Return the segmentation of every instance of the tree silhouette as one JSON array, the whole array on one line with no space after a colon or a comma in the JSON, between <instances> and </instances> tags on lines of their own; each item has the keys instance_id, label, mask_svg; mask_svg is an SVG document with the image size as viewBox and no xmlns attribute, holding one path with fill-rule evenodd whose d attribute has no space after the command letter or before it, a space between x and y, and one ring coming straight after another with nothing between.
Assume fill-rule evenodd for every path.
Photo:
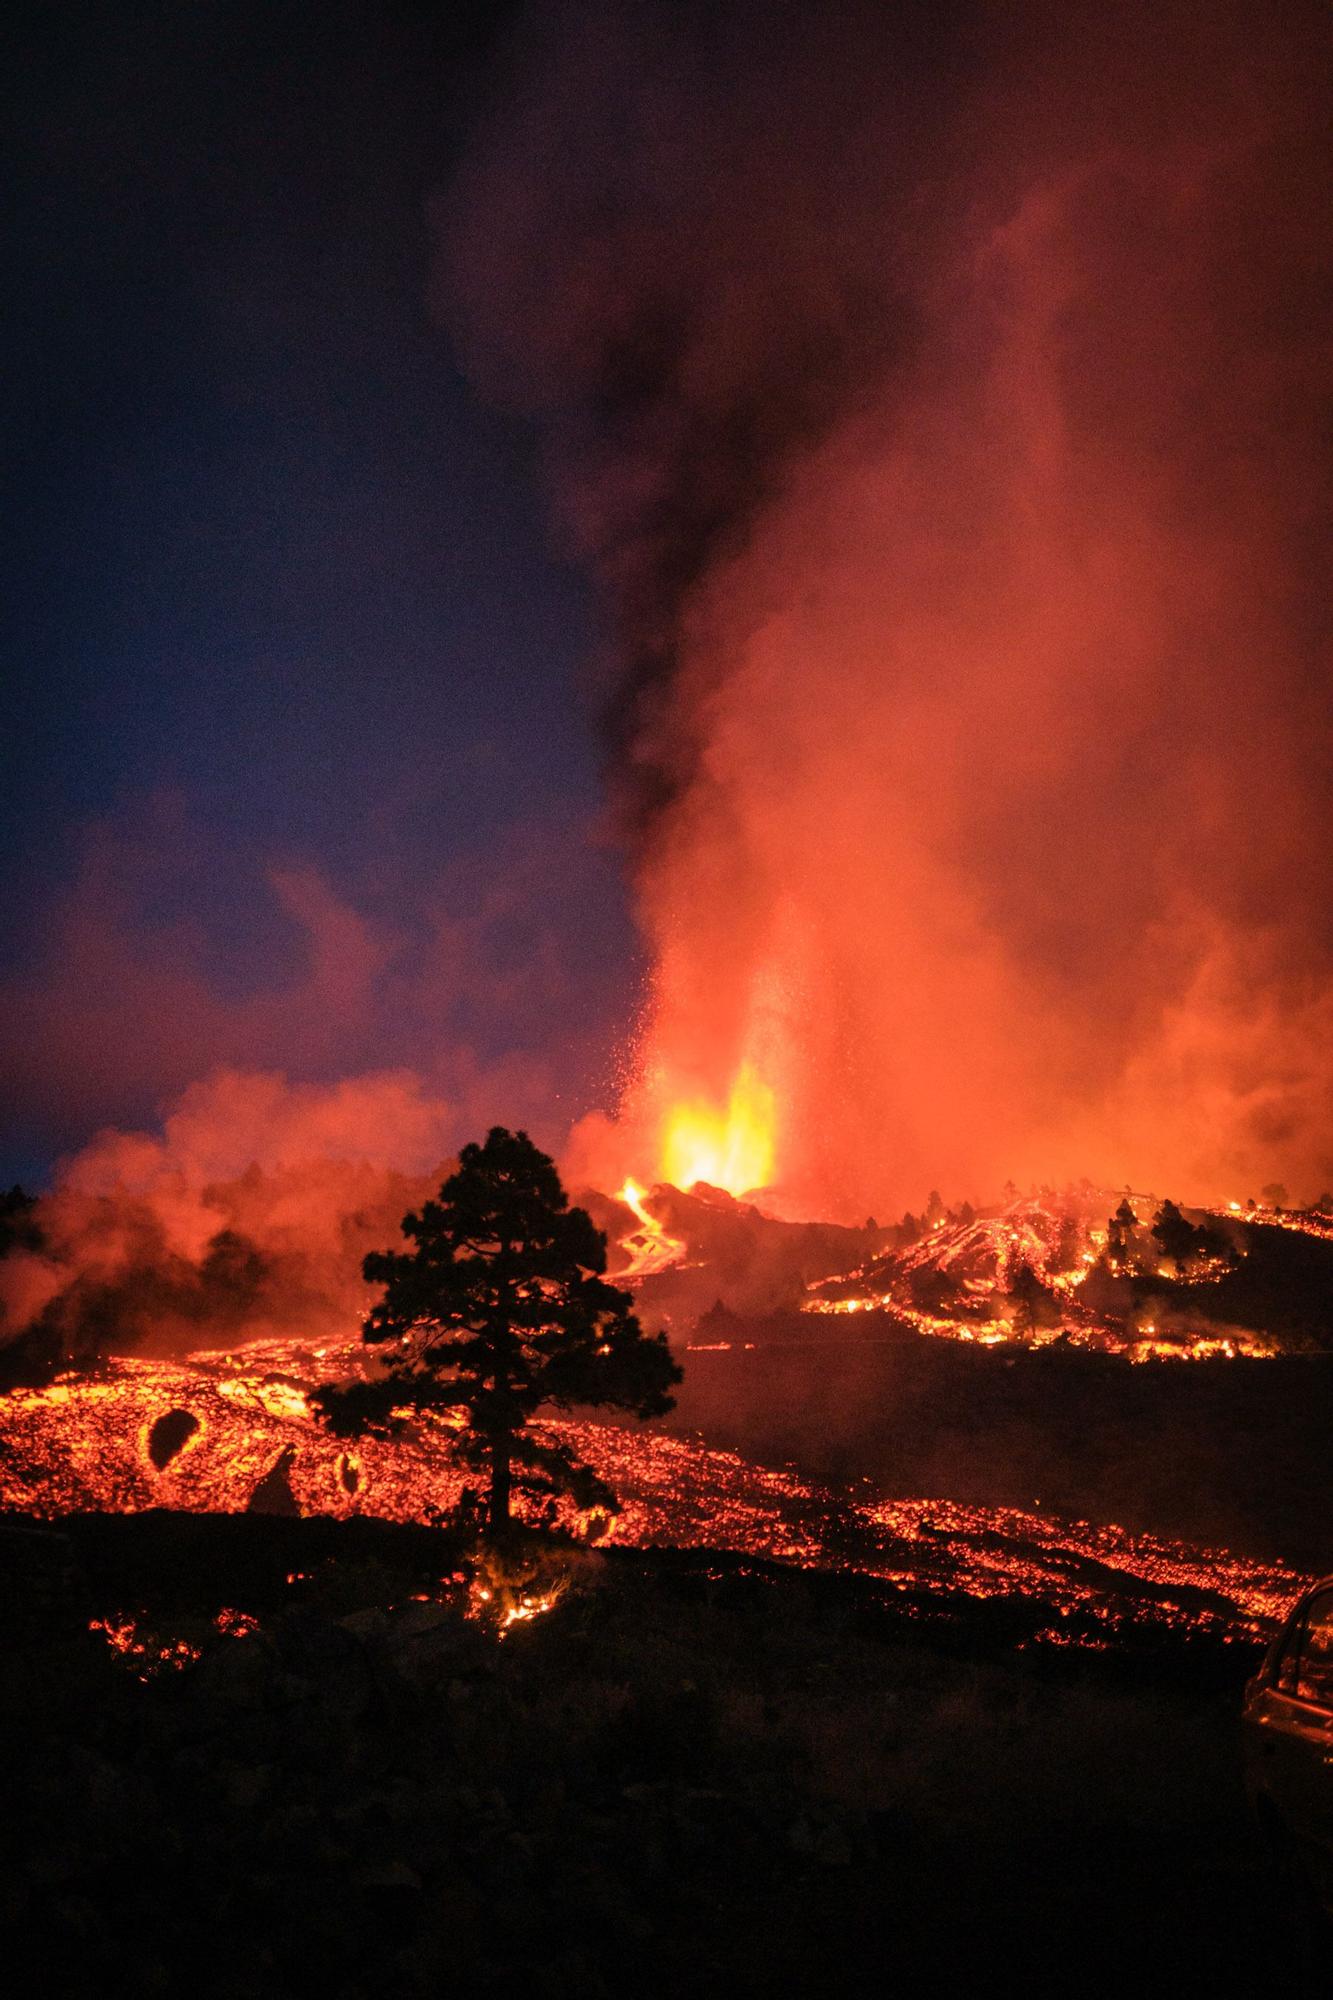
<instances>
[{"instance_id":1,"label":"tree silhouette","mask_svg":"<svg viewBox=\"0 0 1333 2000\"><path fill-rule=\"evenodd\" d=\"M1133 1250L1134 1233L1138 1226L1137 1217L1127 1198L1123 1198L1107 1225L1106 1254L1109 1262L1115 1265L1122 1266L1128 1262Z\"/></svg>"},{"instance_id":2,"label":"tree silhouette","mask_svg":"<svg viewBox=\"0 0 1333 2000\"><path fill-rule=\"evenodd\" d=\"M1150 1233L1164 1255L1174 1261L1179 1269L1195 1252L1196 1232L1174 1201L1165 1198L1154 1217Z\"/></svg>"},{"instance_id":3,"label":"tree silhouette","mask_svg":"<svg viewBox=\"0 0 1333 2000\"><path fill-rule=\"evenodd\" d=\"M671 1409L670 1386L682 1378L663 1335L646 1336L634 1314L632 1296L605 1281L606 1241L584 1210L570 1207L554 1163L522 1133L495 1127L483 1145L464 1146L457 1172L440 1188L439 1197L404 1218L403 1233L416 1248L370 1253L363 1262L364 1276L385 1288L363 1325L363 1340L394 1345L384 1370L370 1381L322 1387L312 1398L321 1418L340 1435L394 1429L401 1409L463 1408L466 1420L456 1445L463 1460L489 1479L489 1529L500 1534L510 1522L512 1490L571 1495L579 1506L615 1509L614 1493L564 1445L533 1437L530 1422L542 1405L613 1405L647 1419Z\"/></svg>"},{"instance_id":4,"label":"tree silhouette","mask_svg":"<svg viewBox=\"0 0 1333 2000\"><path fill-rule=\"evenodd\" d=\"M1018 1259L1010 1270L1007 1288L1007 1300L1013 1325L1017 1332L1031 1334L1041 1327L1058 1324L1060 1316L1058 1307L1034 1266L1028 1259Z\"/></svg>"},{"instance_id":5,"label":"tree silhouette","mask_svg":"<svg viewBox=\"0 0 1333 2000\"><path fill-rule=\"evenodd\" d=\"M1164 1255L1176 1263L1178 1272L1182 1272L1191 1259L1230 1255L1230 1244L1221 1234L1205 1225L1192 1225L1172 1200L1164 1199L1153 1220L1151 1234Z\"/></svg>"},{"instance_id":6,"label":"tree silhouette","mask_svg":"<svg viewBox=\"0 0 1333 2000\"><path fill-rule=\"evenodd\" d=\"M37 1200L16 1183L7 1192L0 1192L0 1257L6 1256L13 1250L39 1251L43 1245L42 1233L36 1219Z\"/></svg>"}]
</instances>

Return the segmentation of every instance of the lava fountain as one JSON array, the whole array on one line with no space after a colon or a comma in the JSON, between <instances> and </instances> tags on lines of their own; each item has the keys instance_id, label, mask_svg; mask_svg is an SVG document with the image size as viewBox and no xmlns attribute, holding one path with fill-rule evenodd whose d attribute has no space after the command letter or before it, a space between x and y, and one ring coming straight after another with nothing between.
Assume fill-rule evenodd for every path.
<instances>
[{"instance_id":1,"label":"lava fountain","mask_svg":"<svg viewBox=\"0 0 1333 2000\"><path fill-rule=\"evenodd\" d=\"M748 1062L738 1072L725 1108L702 1098L678 1104L667 1116L662 1145L662 1178L685 1190L702 1181L737 1197L766 1186L773 1176L775 1149L775 1095Z\"/></svg>"},{"instance_id":2,"label":"lava fountain","mask_svg":"<svg viewBox=\"0 0 1333 2000\"><path fill-rule=\"evenodd\" d=\"M1209 1202L1280 1177L1321 1189L1333 1171L1333 951L1324 899L1330 832L1323 627L1326 474L1318 442L1328 363L1316 298L1328 256L1322 10L1163 1L1127 34L1117 11L1078 0L1066 7L930 9L930 36L915 40L914 9L733 7L716 35L696 9L626 10L533 47L530 70L479 126L448 229L441 285L476 377L543 414L563 526L604 591L611 770L654 979L641 1056L598 1187L644 1171L661 1136L666 1179L743 1191L776 1180L799 1212L848 1222L903 1206L932 1184L956 1198L1003 1182L1168 1185Z\"/></svg>"}]
</instances>

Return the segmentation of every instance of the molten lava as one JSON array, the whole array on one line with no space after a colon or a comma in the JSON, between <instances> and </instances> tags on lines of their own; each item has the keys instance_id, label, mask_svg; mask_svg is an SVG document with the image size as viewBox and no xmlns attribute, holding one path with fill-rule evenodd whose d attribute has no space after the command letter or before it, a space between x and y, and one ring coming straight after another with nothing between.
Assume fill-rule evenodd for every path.
<instances>
[{"instance_id":1,"label":"molten lava","mask_svg":"<svg viewBox=\"0 0 1333 2000\"><path fill-rule=\"evenodd\" d=\"M633 1212L639 1227L622 1240L620 1246L629 1259L625 1276L635 1278L647 1276L679 1262L685 1254L686 1246L680 1239L670 1234L646 1207L646 1192L631 1178L627 1178L619 1191L618 1199Z\"/></svg>"},{"instance_id":2,"label":"molten lava","mask_svg":"<svg viewBox=\"0 0 1333 2000\"><path fill-rule=\"evenodd\" d=\"M1282 1344L1261 1329L1219 1325L1210 1317L1210 1292L1247 1253L1242 1242L1227 1255L1199 1257L1184 1274L1154 1262L1156 1277L1171 1281L1177 1302L1168 1327L1143 1314L1130 1297L1108 1299L1088 1282L1099 1268L1121 1270L1106 1260L1107 1231L1093 1220L1117 1198L1105 1189L1090 1198L1017 1196L1001 1208L966 1217L942 1219L912 1243L877 1254L860 1268L810 1286L799 1310L811 1315L882 1313L922 1334L990 1345L1011 1342L1038 1348L1055 1342L1140 1363L1150 1361L1272 1359ZM1319 1235L1318 1217L1267 1214L1264 1221ZM1153 1200L1139 1195L1136 1216L1146 1232Z\"/></svg>"},{"instance_id":3,"label":"molten lava","mask_svg":"<svg viewBox=\"0 0 1333 2000\"><path fill-rule=\"evenodd\" d=\"M662 1177L685 1190L702 1181L738 1197L772 1180L775 1150L775 1095L748 1061L740 1067L725 1108L702 1098L676 1105L667 1116L662 1143Z\"/></svg>"},{"instance_id":4,"label":"molten lava","mask_svg":"<svg viewBox=\"0 0 1333 2000\"><path fill-rule=\"evenodd\" d=\"M873 1494L839 1495L792 1470L758 1466L729 1451L654 1431L562 1417L543 1427L554 1440L570 1442L619 1492L623 1505L610 1531L619 1543L701 1548L880 1578L922 1601L959 1595L1024 1599L1067 1624L1036 1633L1042 1641L1102 1644L1133 1627L1212 1633L1224 1639L1253 1639L1268 1630L1307 1582L1289 1566L1043 1512ZM149 1506L228 1513L252 1506L281 1463L289 1512L423 1521L455 1501L468 1478L446 1417L420 1412L399 1438L363 1440L355 1482L345 1476L345 1451L311 1414L306 1385L338 1365L351 1370L365 1361L358 1342L341 1351L270 1341L235 1354L200 1354L187 1361L116 1360L94 1378L69 1377L43 1390L18 1390L0 1400L0 1500L6 1508L47 1518L84 1510L134 1511ZM536 1568L474 1578L471 1614L501 1631L550 1610L562 1586L561 1575ZM130 1613L98 1626L139 1674L188 1665L195 1652L153 1633ZM199 1420L187 1446L160 1465L147 1445L156 1420L173 1409L189 1409ZM244 1614L225 1612L216 1631L242 1637L251 1626Z\"/></svg>"}]
</instances>

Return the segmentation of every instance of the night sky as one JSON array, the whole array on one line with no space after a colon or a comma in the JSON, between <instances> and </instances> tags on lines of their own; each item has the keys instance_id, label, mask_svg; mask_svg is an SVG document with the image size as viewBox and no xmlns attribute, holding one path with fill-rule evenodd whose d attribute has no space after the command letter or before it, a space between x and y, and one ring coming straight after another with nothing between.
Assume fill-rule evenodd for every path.
<instances>
[{"instance_id":1,"label":"night sky","mask_svg":"<svg viewBox=\"0 0 1333 2000\"><path fill-rule=\"evenodd\" d=\"M0 582L7 692L1 993L7 1010L1 1178L36 1178L101 1122L138 1122L217 1059L312 1080L403 1063L427 1072L445 1049L473 1076L531 1050L542 1077L595 1101L637 971L616 854L601 832L596 731L580 678L592 637L585 585L551 550L530 435L471 393L430 303L428 205L448 178L505 21L505 9L264 6L33 8L11 42L4 355L6 534ZM373 963L352 1006L330 1010L313 959L365 947ZM559 951L539 945L558 915Z\"/></svg>"}]
</instances>

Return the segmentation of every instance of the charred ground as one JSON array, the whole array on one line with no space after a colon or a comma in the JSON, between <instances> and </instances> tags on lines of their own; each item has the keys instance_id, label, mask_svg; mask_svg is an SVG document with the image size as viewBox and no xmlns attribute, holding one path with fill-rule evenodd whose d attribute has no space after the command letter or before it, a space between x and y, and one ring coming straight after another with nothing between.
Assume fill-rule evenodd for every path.
<instances>
[{"instance_id":1,"label":"charred ground","mask_svg":"<svg viewBox=\"0 0 1333 2000\"><path fill-rule=\"evenodd\" d=\"M448 1536L384 1524L149 1516L69 1519L60 1533L5 1531L10 1605L29 1612L2 1655L7 1713L23 1720L11 1743L6 1896L10 1966L29 1961L65 1991L181 1989L215 1995L533 1990L548 1995L723 1990L744 1994L826 1990L831 1965L844 1991L904 1978L936 1989L1008 1970L1043 1985L1087 1964L1144 1992L1203 1978L1308 1976L1320 1947L1248 1828L1235 1775L1236 1698L1253 1651L1163 1637L1139 1656L1013 1655L1017 1635L1003 1605L960 1601L915 1620L879 1586L721 1557L581 1554L557 1609L498 1643L439 1582L467 1560ZM114 1622L136 1605L145 1650L120 1652L86 1621Z\"/></svg>"}]
</instances>

